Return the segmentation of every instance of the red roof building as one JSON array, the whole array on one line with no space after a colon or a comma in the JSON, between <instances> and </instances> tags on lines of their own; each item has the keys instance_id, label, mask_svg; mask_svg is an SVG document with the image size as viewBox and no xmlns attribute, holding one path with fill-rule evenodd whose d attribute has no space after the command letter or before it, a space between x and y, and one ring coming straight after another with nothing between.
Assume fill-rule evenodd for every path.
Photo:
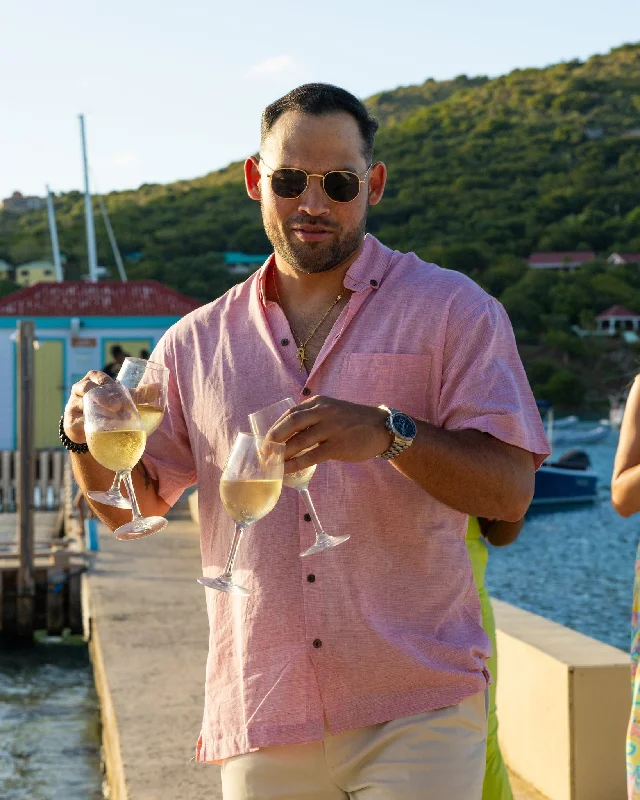
<instances>
[{"instance_id":1,"label":"red roof building","mask_svg":"<svg viewBox=\"0 0 640 800\"><path fill-rule=\"evenodd\" d=\"M17 326L20 321L33 320L38 347L35 353L35 445L39 450L59 447L58 424L72 386L92 370L99 370L116 360L115 348L124 355L148 358L163 335L175 322L201 305L198 301L183 295L154 281L100 282L67 281L58 283L39 283L22 289L0 300L0 366L3 376L0 386L0 406L3 410L5 423L0 432L0 450L14 450L17 446L17 354Z\"/></svg>"},{"instance_id":2,"label":"red roof building","mask_svg":"<svg viewBox=\"0 0 640 800\"><path fill-rule=\"evenodd\" d=\"M529 267L537 269L558 269L567 271L575 269L595 259L595 253L590 251L581 251L577 252L540 252L532 253L528 260Z\"/></svg>"},{"instance_id":3,"label":"red roof building","mask_svg":"<svg viewBox=\"0 0 640 800\"><path fill-rule=\"evenodd\" d=\"M640 253L620 253L616 252L616 253L611 254L607 260L609 264L615 265L636 264L640 264Z\"/></svg>"},{"instance_id":4,"label":"red roof building","mask_svg":"<svg viewBox=\"0 0 640 800\"><path fill-rule=\"evenodd\" d=\"M40 283L13 293L0 300L0 316L22 317L26 316L47 317L80 317L95 316L110 317L165 316L180 317L199 307L201 303L153 280L124 282L102 281L96 283L81 281L69 281L50 283Z\"/></svg>"},{"instance_id":5,"label":"red roof building","mask_svg":"<svg viewBox=\"0 0 640 800\"><path fill-rule=\"evenodd\" d=\"M617 304L604 311L596 317L597 325L597 330L608 332L612 334L621 331L638 331L640 328L640 315L631 311L623 305Z\"/></svg>"}]
</instances>

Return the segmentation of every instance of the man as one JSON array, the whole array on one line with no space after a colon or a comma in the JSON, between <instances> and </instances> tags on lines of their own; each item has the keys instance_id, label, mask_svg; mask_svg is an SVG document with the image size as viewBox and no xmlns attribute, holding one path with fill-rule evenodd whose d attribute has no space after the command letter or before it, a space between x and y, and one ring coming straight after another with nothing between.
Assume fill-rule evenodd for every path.
<instances>
[{"instance_id":1,"label":"man","mask_svg":"<svg viewBox=\"0 0 640 800\"><path fill-rule=\"evenodd\" d=\"M121 346L116 344L111 347L111 351L112 361L103 367L103 372L113 379L117 377L119 371L127 355Z\"/></svg>"},{"instance_id":2,"label":"man","mask_svg":"<svg viewBox=\"0 0 640 800\"><path fill-rule=\"evenodd\" d=\"M199 488L203 572L213 577L222 570L232 535L232 524L218 500L218 481L236 432L249 429L246 415L290 395L301 402L271 430L273 438L287 443L287 473L318 463L310 490L328 533L350 533L349 542L304 560L298 554L313 542L313 527L297 492L283 490L279 503L245 538L235 565L236 580L253 592L247 599L206 591L211 630L203 724L197 750L198 761L221 761L224 798L378 799L470 800L481 796L485 754L488 639L481 628L479 602L465 545L467 514L515 521L523 517L533 492L534 470L549 450L503 308L466 277L390 250L365 232L367 208L382 200L387 168L372 158L376 123L359 100L336 86L303 85L268 107L263 114L260 156L246 160L245 174L248 196L261 203L264 226L276 252L257 273L213 303L188 315L166 334L152 355L171 369L167 414L148 445L143 462L152 480L135 475L142 511L161 515L197 480ZM82 394L106 377L91 372L74 390L65 414L65 434L82 443ZM76 476L84 491L107 482L109 475L87 454L73 455ZM118 511L100 506L95 509L112 529L123 519Z\"/></svg>"}]
</instances>

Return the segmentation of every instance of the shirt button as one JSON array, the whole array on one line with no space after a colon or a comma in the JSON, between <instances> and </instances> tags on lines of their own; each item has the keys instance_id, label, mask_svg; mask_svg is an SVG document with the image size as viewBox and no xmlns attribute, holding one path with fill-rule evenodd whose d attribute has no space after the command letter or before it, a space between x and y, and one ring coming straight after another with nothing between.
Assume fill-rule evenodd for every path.
<instances>
[{"instance_id":1,"label":"shirt button","mask_svg":"<svg viewBox=\"0 0 640 800\"><path fill-rule=\"evenodd\" d=\"M316 579L316 576L313 574L309 574L307 577L307 581L310 583L314 583Z\"/></svg>"},{"instance_id":2,"label":"shirt button","mask_svg":"<svg viewBox=\"0 0 640 800\"><path fill-rule=\"evenodd\" d=\"M378 282L377 281L372 279L371 281L370 279L370 284L372 287L376 287L378 284Z\"/></svg>"},{"instance_id":3,"label":"shirt button","mask_svg":"<svg viewBox=\"0 0 640 800\"><path fill-rule=\"evenodd\" d=\"M315 639L313 642L313 647L317 649L319 649L322 645L322 641L319 639Z\"/></svg>"},{"instance_id":4,"label":"shirt button","mask_svg":"<svg viewBox=\"0 0 640 800\"><path fill-rule=\"evenodd\" d=\"M283 338L281 341L281 345L284 346L285 346L289 345L289 341L287 338Z\"/></svg>"},{"instance_id":5,"label":"shirt button","mask_svg":"<svg viewBox=\"0 0 640 800\"><path fill-rule=\"evenodd\" d=\"M303 387L302 394L305 396L309 396L311 393L310 389L306 387L304 389Z\"/></svg>"},{"instance_id":6,"label":"shirt button","mask_svg":"<svg viewBox=\"0 0 640 800\"><path fill-rule=\"evenodd\" d=\"M303 518L304 518L305 521L310 522L311 520L311 515L307 513L305 513Z\"/></svg>"}]
</instances>

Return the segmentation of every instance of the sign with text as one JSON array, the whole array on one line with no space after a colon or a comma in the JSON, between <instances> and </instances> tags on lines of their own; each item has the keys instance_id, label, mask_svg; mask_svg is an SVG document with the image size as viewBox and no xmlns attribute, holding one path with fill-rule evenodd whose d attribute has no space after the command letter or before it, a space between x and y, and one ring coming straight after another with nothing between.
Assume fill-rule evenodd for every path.
<instances>
[{"instance_id":1,"label":"sign with text","mask_svg":"<svg viewBox=\"0 0 640 800\"><path fill-rule=\"evenodd\" d=\"M88 337L73 337L71 341L72 347L77 348L95 348L97 345L97 339Z\"/></svg>"}]
</instances>

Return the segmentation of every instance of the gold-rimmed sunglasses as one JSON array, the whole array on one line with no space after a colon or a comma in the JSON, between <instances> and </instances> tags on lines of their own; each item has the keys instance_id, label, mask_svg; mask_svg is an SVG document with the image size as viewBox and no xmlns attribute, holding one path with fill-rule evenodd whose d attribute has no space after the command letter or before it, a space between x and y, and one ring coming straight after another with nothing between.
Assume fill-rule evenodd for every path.
<instances>
[{"instance_id":1,"label":"gold-rimmed sunglasses","mask_svg":"<svg viewBox=\"0 0 640 800\"><path fill-rule=\"evenodd\" d=\"M331 201L338 203L350 203L358 197L361 185L366 182L367 175L374 164L370 164L362 178L356 173L346 170L335 170L322 174L314 174L298 168L284 168L272 169L262 158L260 159L271 172L267 176L270 180L273 193L283 199L295 199L301 196L306 190L311 177L317 177L321 179L322 188Z\"/></svg>"}]
</instances>

